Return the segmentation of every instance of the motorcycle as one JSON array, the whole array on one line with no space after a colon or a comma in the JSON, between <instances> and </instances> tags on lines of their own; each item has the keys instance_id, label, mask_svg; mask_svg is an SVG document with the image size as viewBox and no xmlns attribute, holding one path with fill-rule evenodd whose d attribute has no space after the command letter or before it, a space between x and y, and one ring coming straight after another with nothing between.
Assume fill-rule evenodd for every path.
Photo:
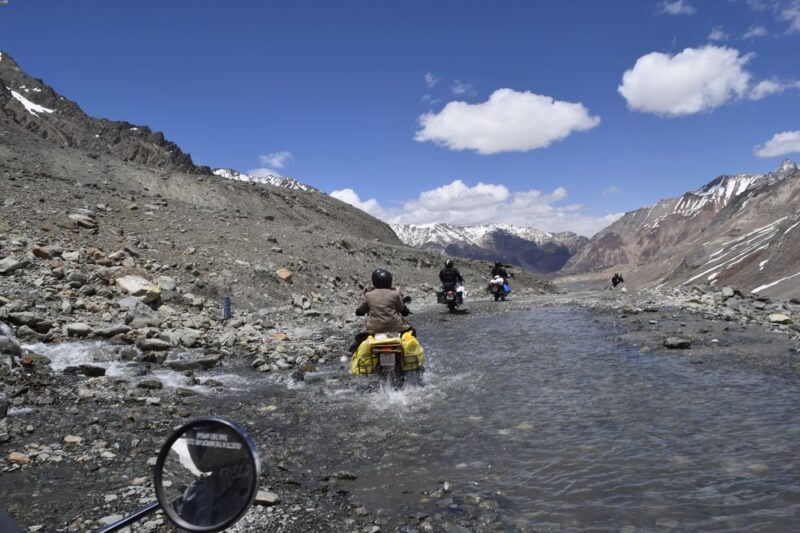
<instances>
[{"instance_id":1,"label":"motorcycle","mask_svg":"<svg viewBox=\"0 0 800 533\"><path fill-rule=\"evenodd\" d=\"M102 529L97 533L108 533L120 530L161 509L173 524L187 531L220 531L231 526L241 518L253 503L259 486L260 465L257 449L245 431L238 424L222 418L201 418L189 422L172 433L160 450L154 470L154 484L157 501Z\"/></svg>"},{"instance_id":2,"label":"motorcycle","mask_svg":"<svg viewBox=\"0 0 800 533\"><path fill-rule=\"evenodd\" d=\"M503 278L499 276L495 276L489 283L487 287L487 292L493 295L495 301L501 300L504 301L510 292L510 288L507 282Z\"/></svg>"},{"instance_id":3,"label":"motorcycle","mask_svg":"<svg viewBox=\"0 0 800 533\"><path fill-rule=\"evenodd\" d=\"M375 374L379 377L379 381L397 389L401 388L407 381L418 382L423 369L422 363L423 355L423 349L410 330L402 333L394 332L385 332L368 336L358 347L351 360L351 373L358 375ZM404 297L404 303L411 303L411 297Z\"/></svg>"},{"instance_id":4,"label":"motorcycle","mask_svg":"<svg viewBox=\"0 0 800 533\"><path fill-rule=\"evenodd\" d=\"M465 292L463 286L459 285L455 287L440 287L439 291L437 291L437 303L447 305L449 313L455 313L458 306L463 305Z\"/></svg>"}]
</instances>

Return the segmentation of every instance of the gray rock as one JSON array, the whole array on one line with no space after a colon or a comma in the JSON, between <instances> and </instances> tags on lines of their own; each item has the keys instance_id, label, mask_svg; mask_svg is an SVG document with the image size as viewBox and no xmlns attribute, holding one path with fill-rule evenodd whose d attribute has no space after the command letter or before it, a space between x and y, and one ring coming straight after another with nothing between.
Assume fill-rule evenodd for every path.
<instances>
[{"instance_id":1,"label":"gray rock","mask_svg":"<svg viewBox=\"0 0 800 533\"><path fill-rule=\"evenodd\" d=\"M115 325L104 329L95 330L93 334L98 337L109 338L119 335L127 333L133 328L125 325Z\"/></svg>"},{"instance_id":2,"label":"gray rock","mask_svg":"<svg viewBox=\"0 0 800 533\"><path fill-rule=\"evenodd\" d=\"M156 390L164 388L162 382L156 379L151 379L149 380L144 380L138 383L137 383L136 387L145 389L150 390Z\"/></svg>"},{"instance_id":3,"label":"gray rock","mask_svg":"<svg viewBox=\"0 0 800 533\"><path fill-rule=\"evenodd\" d=\"M29 263L26 261L18 261L11 257L7 257L4 259L0 260L0 275L6 275L10 274L16 270L27 267Z\"/></svg>"},{"instance_id":4,"label":"gray rock","mask_svg":"<svg viewBox=\"0 0 800 533\"><path fill-rule=\"evenodd\" d=\"M83 337L89 335L92 331L91 326L85 323L78 322L76 323L69 323L64 327L65 331L68 336L72 336Z\"/></svg>"},{"instance_id":5,"label":"gray rock","mask_svg":"<svg viewBox=\"0 0 800 533\"><path fill-rule=\"evenodd\" d=\"M669 337L664 340L663 346L669 349L686 349L690 348L692 344L691 340L679 337Z\"/></svg>"},{"instance_id":6,"label":"gray rock","mask_svg":"<svg viewBox=\"0 0 800 533\"><path fill-rule=\"evenodd\" d=\"M12 338L4 336L0 336L0 353L13 355L18 356L22 353L20 345Z\"/></svg>"},{"instance_id":7,"label":"gray rock","mask_svg":"<svg viewBox=\"0 0 800 533\"><path fill-rule=\"evenodd\" d=\"M258 505L269 506L274 505L280 502L279 496L275 493L269 491L265 491L259 490L255 498L255 504Z\"/></svg>"},{"instance_id":8,"label":"gray rock","mask_svg":"<svg viewBox=\"0 0 800 533\"><path fill-rule=\"evenodd\" d=\"M217 365L221 357L219 354L208 354L208 355L185 352L184 353L170 354L165 360L163 365L174 370L180 371L191 370L206 370L212 368Z\"/></svg>"},{"instance_id":9,"label":"gray rock","mask_svg":"<svg viewBox=\"0 0 800 533\"><path fill-rule=\"evenodd\" d=\"M136 345L140 350L145 351L164 351L168 350L172 347L170 343L166 341L160 339L154 338L146 338L137 340Z\"/></svg>"},{"instance_id":10,"label":"gray rock","mask_svg":"<svg viewBox=\"0 0 800 533\"><path fill-rule=\"evenodd\" d=\"M158 286L153 284L144 277L130 275L132 276L124 276L116 279L116 283L122 290L146 303L156 301L160 296L160 290Z\"/></svg>"},{"instance_id":11,"label":"gray rock","mask_svg":"<svg viewBox=\"0 0 800 533\"><path fill-rule=\"evenodd\" d=\"M160 289L167 291L174 291L177 286L176 282L173 278L165 276L160 276L157 280L157 284Z\"/></svg>"}]
</instances>

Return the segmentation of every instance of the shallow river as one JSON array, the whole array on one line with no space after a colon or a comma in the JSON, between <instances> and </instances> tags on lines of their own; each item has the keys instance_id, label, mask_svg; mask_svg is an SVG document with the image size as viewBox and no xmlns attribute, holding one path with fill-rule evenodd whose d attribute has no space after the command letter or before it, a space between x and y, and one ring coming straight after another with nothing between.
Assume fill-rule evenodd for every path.
<instances>
[{"instance_id":1,"label":"shallow river","mask_svg":"<svg viewBox=\"0 0 800 533\"><path fill-rule=\"evenodd\" d=\"M424 388L368 392L324 373L305 388L315 390L313 408L302 428L296 428L298 443L315 451L328 468L340 467L359 476L355 481L343 483L364 506L401 520L411 509L460 517L466 510L440 493L421 505L419 500L447 480L455 493L473 493L492 501L478 510L501 517L507 526L525 529L597 530L670 528L716 530L795 530L800 524L800 382L743 370L695 365L685 358L662 354L646 354L615 344L613 333L594 324L589 313L572 308L552 308L477 320L461 316L419 333L428 357Z\"/></svg>"}]
</instances>

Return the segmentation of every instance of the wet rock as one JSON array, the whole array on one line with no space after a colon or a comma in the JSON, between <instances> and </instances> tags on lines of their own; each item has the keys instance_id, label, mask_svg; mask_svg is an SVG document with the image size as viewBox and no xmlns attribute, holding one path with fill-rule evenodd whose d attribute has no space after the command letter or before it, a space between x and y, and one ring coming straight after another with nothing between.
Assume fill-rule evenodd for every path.
<instances>
[{"instance_id":1,"label":"wet rock","mask_svg":"<svg viewBox=\"0 0 800 533\"><path fill-rule=\"evenodd\" d=\"M0 354L8 354L12 355L17 356L21 355L22 351L20 345L12 338L0 335Z\"/></svg>"},{"instance_id":2,"label":"wet rock","mask_svg":"<svg viewBox=\"0 0 800 533\"><path fill-rule=\"evenodd\" d=\"M123 290L132 296L138 298L145 303L149 303L157 300L160 296L160 290L158 286L153 284L144 277L131 275L132 276L124 276L116 279L117 285Z\"/></svg>"},{"instance_id":3,"label":"wet rock","mask_svg":"<svg viewBox=\"0 0 800 533\"><path fill-rule=\"evenodd\" d=\"M170 354L163 363L163 365L174 370L182 371L191 370L207 370L214 367L219 361L221 356L218 354L209 354L209 355L189 353L181 353L179 354Z\"/></svg>"},{"instance_id":4,"label":"wet rock","mask_svg":"<svg viewBox=\"0 0 800 533\"><path fill-rule=\"evenodd\" d=\"M687 349L691 347L692 341L688 339L679 337L668 337L663 341L663 346L669 349Z\"/></svg>"},{"instance_id":5,"label":"wet rock","mask_svg":"<svg viewBox=\"0 0 800 533\"><path fill-rule=\"evenodd\" d=\"M96 377L105 376L107 370L103 367L89 364L82 364L78 365L76 373L84 375L88 377Z\"/></svg>"},{"instance_id":6,"label":"wet rock","mask_svg":"<svg viewBox=\"0 0 800 533\"><path fill-rule=\"evenodd\" d=\"M160 339L154 338L145 338L137 340L136 345L140 350L145 351L164 351L168 350L173 346L168 342Z\"/></svg>"},{"instance_id":7,"label":"wet rock","mask_svg":"<svg viewBox=\"0 0 800 533\"><path fill-rule=\"evenodd\" d=\"M158 390L163 388L162 382L156 379L149 380L144 380L138 383L136 387L145 389L150 390Z\"/></svg>"},{"instance_id":8,"label":"wet rock","mask_svg":"<svg viewBox=\"0 0 800 533\"><path fill-rule=\"evenodd\" d=\"M34 353L35 352L26 351L20 359L20 363L24 366L37 366L46 365L50 364L50 360L48 357Z\"/></svg>"}]
</instances>

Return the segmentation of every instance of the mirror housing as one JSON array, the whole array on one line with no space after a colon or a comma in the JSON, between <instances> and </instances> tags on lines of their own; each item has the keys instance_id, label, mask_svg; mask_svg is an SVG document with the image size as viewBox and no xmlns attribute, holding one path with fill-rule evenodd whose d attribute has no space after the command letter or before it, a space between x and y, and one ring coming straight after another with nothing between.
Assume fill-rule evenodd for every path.
<instances>
[{"instance_id":1,"label":"mirror housing","mask_svg":"<svg viewBox=\"0 0 800 533\"><path fill-rule=\"evenodd\" d=\"M154 484L158 501L168 518L178 526L189 531L204 532L220 531L229 527L240 519L253 503L259 486L260 464L256 447L245 431L237 424L222 418L201 418L193 420L177 429L167 440L159 453L154 472Z\"/></svg>"}]
</instances>

